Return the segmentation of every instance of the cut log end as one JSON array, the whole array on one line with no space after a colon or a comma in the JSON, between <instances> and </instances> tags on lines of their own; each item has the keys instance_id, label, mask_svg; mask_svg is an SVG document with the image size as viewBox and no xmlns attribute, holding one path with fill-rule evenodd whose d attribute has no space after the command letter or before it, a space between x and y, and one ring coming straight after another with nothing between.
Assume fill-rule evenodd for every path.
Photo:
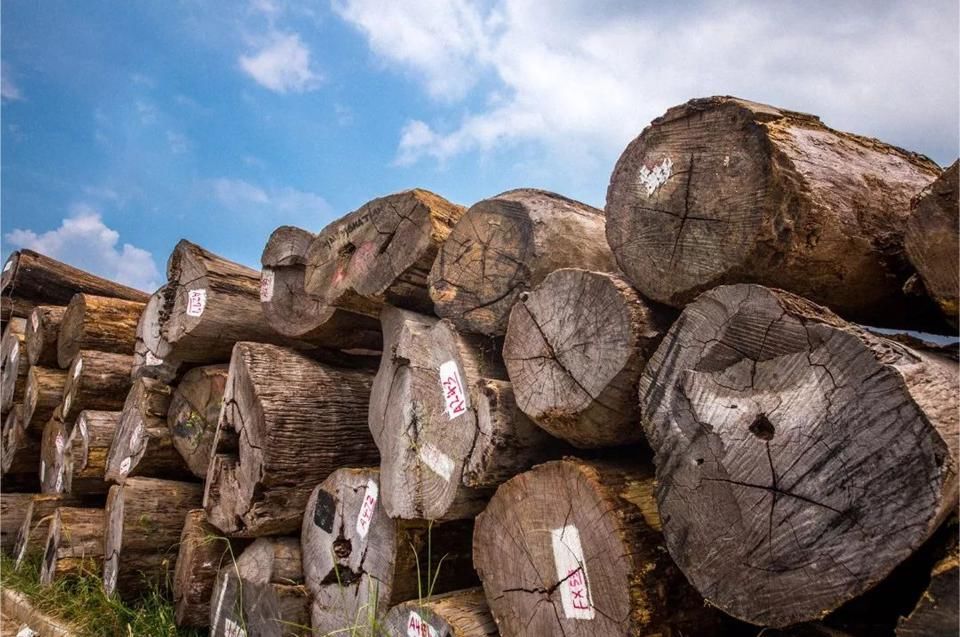
<instances>
[{"instance_id":1,"label":"cut log end","mask_svg":"<svg viewBox=\"0 0 960 637\"><path fill-rule=\"evenodd\" d=\"M196 368L187 372L178 384L171 399L167 417L167 424L172 437L172 442L193 474L201 479L206 477L220 412L222 407L228 371L228 365L215 365Z\"/></svg>"},{"instance_id":2,"label":"cut log end","mask_svg":"<svg viewBox=\"0 0 960 637\"><path fill-rule=\"evenodd\" d=\"M61 306L38 306L31 311L26 328L26 346L28 358L31 365L38 365L50 368L58 367L57 342L60 325L66 309Z\"/></svg>"},{"instance_id":3,"label":"cut log end","mask_svg":"<svg viewBox=\"0 0 960 637\"><path fill-rule=\"evenodd\" d=\"M137 325L145 305L140 302L77 293L71 300L61 320L57 341L57 362L62 369L68 367L77 354L83 349L130 355L134 353Z\"/></svg>"},{"instance_id":4,"label":"cut log end","mask_svg":"<svg viewBox=\"0 0 960 637\"><path fill-rule=\"evenodd\" d=\"M491 615L482 589L474 588L440 595L436 595L422 601L416 600L399 604L391 609L383 619L383 629L387 635L399 637L415 636L420 637L499 637L499 632L495 621Z\"/></svg>"},{"instance_id":5,"label":"cut log end","mask_svg":"<svg viewBox=\"0 0 960 637\"><path fill-rule=\"evenodd\" d=\"M57 508L51 521L46 540L39 581L43 585L51 585L57 580L68 576L97 573L101 572L103 556L104 509L67 507Z\"/></svg>"}]
</instances>

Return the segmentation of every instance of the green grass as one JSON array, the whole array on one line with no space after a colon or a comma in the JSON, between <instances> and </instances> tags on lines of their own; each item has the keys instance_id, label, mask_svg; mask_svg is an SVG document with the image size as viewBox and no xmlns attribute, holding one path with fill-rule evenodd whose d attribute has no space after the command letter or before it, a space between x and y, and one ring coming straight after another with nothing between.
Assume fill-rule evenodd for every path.
<instances>
[{"instance_id":1,"label":"green grass","mask_svg":"<svg viewBox=\"0 0 960 637\"><path fill-rule=\"evenodd\" d=\"M71 624L85 637L200 637L207 632L180 628L174 624L174 612L172 604L158 589L154 588L135 602L128 605L115 596L107 596L102 590L99 570L61 579L48 587L40 586L39 579L41 556L28 557L17 571L13 569L14 561L4 554L0 558L0 585L23 593L38 610Z\"/></svg>"}]
</instances>

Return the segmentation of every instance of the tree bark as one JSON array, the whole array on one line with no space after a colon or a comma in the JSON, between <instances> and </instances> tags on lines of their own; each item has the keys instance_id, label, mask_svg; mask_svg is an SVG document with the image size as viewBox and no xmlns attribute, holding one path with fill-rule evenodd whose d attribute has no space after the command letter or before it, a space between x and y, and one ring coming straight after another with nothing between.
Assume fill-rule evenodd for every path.
<instances>
[{"instance_id":1,"label":"tree bark","mask_svg":"<svg viewBox=\"0 0 960 637\"><path fill-rule=\"evenodd\" d=\"M229 365L214 365L195 368L185 374L174 391L167 414L167 424L173 444L182 457L190 471L197 477L204 479L207 474L228 374Z\"/></svg>"},{"instance_id":2,"label":"tree bark","mask_svg":"<svg viewBox=\"0 0 960 637\"><path fill-rule=\"evenodd\" d=\"M320 346L379 350L382 345L377 320L328 305L323 297L309 294L304 289L307 250L314 237L305 230L290 226L281 226L272 233L265 247L261 260L262 265L260 295L263 312L268 322L278 333Z\"/></svg>"},{"instance_id":3,"label":"tree bark","mask_svg":"<svg viewBox=\"0 0 960 637\"><path fill-rule=\"evenodd\" d=\"M12 298L4 294L0 294L0 327L0 331L5 328L10 321L18 319L27 319L30 315L36 304L32 302L17 298Z\"/></svg>"},{"instance_id":4,"label":"tree bark","mask_svg":"<svg viewBox=\"0 0 960 637\"><path fill-rule=\"evenodd\" d=\"M67 449L70 432L68 428L60 418L55 415L48 420L44 428L41 440L40 470L41 492L45 494L61 494L66 492L66 457L69 453Z\"/></svg>"},{"instance_id":5,"label":"tree bark","mask_svg":"<svg viewBox=\"0 0 960 637\"><path fill-rule=\"evenodd\" d=\"M499 637L500 633L490 611L482 589L478 587L435 596L423 601L413 600L399 604L390 609L382 622L384 634L393 637Z\"/></svg>"},{"instance_id":6,"label":"tree bark","mask_svg":"<svg viewBox=\"0 0 960 637\"><path fill-rule=\"evenodd\" d=\"M39 437L27 431L22 417L23 409L22 405L14 405L7 415L3 422L2 435L2 454L0 454L0 468L3 476L35 474L40 461L40 446Z\"/></svg>"},{"instance_id":7,"label":"tree bark","mask_svg":"<svg viewBox=\"0 0 960 637\"><path fill-rule=\"evenodd\" d=\"M452 320L461 331L500 336L505 332L510 309L522 292L538 284L553 270L566 267L576 267L609 272L616 271L616 264L604 237L604 217L602 211L552 193L527 188L506 192L473 205L454 228L440 250L429 276L430 293L437 315Z\"/></svg>"},{"instance_id":8,"label":"tree bark","mask_svg":"<svg viewBox=\"0 0 960 637\"><path fill-rule=\"evenodd\" d=\"M100 411L86 410L79 414L75 426L70 434L65 451L64 470L65 491L69 493L106 495L111 485L106 481L106 471L108 454L121 418L121 411Z\"/></svg>"},{"instance_id":9,"label":"tree bark","mask_svg":"<svg viewBox=\"0 0 960 637\"><path fill-rule=\"evenodd\" d=\"M957 502L957 363L874 335L841 320L826 309L791 294L754 285L720 286L688 306L668 333L642 375L639 390L646 436L656 454L659 504L669 551L691 582L716 606L747 622L777 627L816 619L879 582L929 537Z\"/></svg>"},{"instance_id":10,"label":"tree bark","mask_svg":"<svg viewBox=\"0 0 960 637\"><path fill-rule=\"evenodd\" d=\"M958 325L958 290L960 283L957 255L960 251L960 209L959 162L956 161L931 184L925 188L911 201L911 213L907 221L904 243L907 256L919 275L927 292L939 306L944 316L955 329Z\"/></svg>"},{"instance_id":11,"label":"tree bark","mask_svg":"<svg viewBox=\"0 0 960 637\"><path fill-rule=\"evenodd\" d=\"M134 477L110 488L105 509L106 531L104 543L104 567L103 571L104 589L108 595L117 592L124 598L131 597L153 585L166 586L168 571L174 563L177 547L185 517L188 511L199 507L202 499L202 485L149 478Z\"/></svg>"},{"instance_id":12,"label":"tree bark","mask_svg":"<svg viewBox=\"0 0 960 637\"><path fill-rule=\"evenodd\" d=\"M379 498L379 472L376 468L356 469L341 468L332 474L314 490L306 507L301 532L305 584L314 597L311 614L315 634L347 633L354 628L359 635L374 635L364 630L371 624L370 619L380 620L394 604L473 585L477 581L471 565L470 548L473 520L457 521L435 525L424 520L397 520L389 517Z\"/></svg>"},{"instance_id":13,"label":"tree bark","mask_svg":"<svg viewBox=\"0 0 960 637\"><path fill-rule=\"evenodd\" d=\"M131 373L132 378L150 377L169 384L174 382L179 374L182 363L173 352L171 344L167 341L162 332L163 323L167 320L174 301L177 286L168 283L156 291L147 302L141 314L137 327L133 363Z\"/></svg>"},{"instance_id":14,"label":"tree bark","mask_svg":"<svg viewBox=\"0 0 960 637\"><path fill-rule=\"evenodd\" d=\"M30 498L24 503L19 503L25 506L19 527L17 531L13 554L15 562L15 568L19 569L28 555L43 552L50 522L57 509L64 506L80 506L80 501L74 496L67 494L31 494ZM8 522L4 520L4 527Z\"/></svg>"},{"instance_id":15,"label":"tree bark","mask_svg":"<svg viewBox=\"0 0 960 637\"><path fill-rule=\"evenodd\" d=\"M82 350L94 350L120 354L133 355L135 347L137 325L146 303L84 294L76 294L71 301L61 321L57 342L57 362L62 369L68 367L75 356Z\"/></svg>"},{"instance_id":16,"label":"tree bark","mask_svg":"<svg viewBox=\"0 0 960 637\"><path fill-rule=\"evenodd\" d=\"M26 327L25 335L27 356L30 364L51 368L58 367L57 343L60 327L66 308L61 306L37 306L31 312Z\"/></svg>"},{"instance_id":17,"label":"tree bark","mask_svg":"<svg viewBox=\"0 0 960 637\"><path fill-rule=\"evenodd\" d=\"M104 510L99 508L82 508L62 506L54 512L46 539L40 575L40 583L47 586L64 577L101 572L103 559L104 525Z\"/></svg>"},{"instance_id":18,"label":"tree bark","mask_svg":"<svg viewBox=\"0 0 960 637\"><path fill-rule=\"evenodd\" d=\"M31 500L36 494L30 493L14 493L0 490L0 518L3 522L0 526L0 548L6 555L15 555L15 549L20 528L27 511L28 506Z\"/></svg>"},{"instance_id":19,"label":"tree bark","mask_svg":"<svg viewBox=\"0 0 960 637\"><path fill-rule=\"evenodd\" d=\"M211 523L231 537L253 537L290 533L299 528L303 509L313 487L339 466L376 464L379 457L366 422L371 380L370 373L332 367L295 350L258 343L238 343L231 361L214 448L223 459L209 466L204 507Z\"/></svg>"},{"instance_id":20,"label":"tree bark","mask_svg":"<svg viewBox=\"0 0 960 637\"><path fill-rule=\"evenodd\" d=\"M210 604L210 637L232 637L246 635L262 637L305 637L311 635L309 615L309 595L303 584L300 544L296 537L260 538L245 549L235 563L225 564L218 574Z\"/></svg>"},{"instance_id":21,"label":"tree bark","mask_svg":"<svg viewBox=\"0 0 960 637\"><path fill-rule=\"evenodd\" d=\"M642 430L637 425L639 414L637 387L641 371L669 326L674 313L645 302L620 276L576 269L562 269L551 273L532 291L521 295L511 312L505 340L503 354L518 406L544 430L582 449L635 443L642 439Z\"/></svg>"},{"instance_id":22,"label":"tree bark","mask_svg":"<svg viewBox=\"0 0 960 637\"><path fill-rule=\"evenodd\" d=\"M910 198L937 177L941 169L929 159L870 139L830 129L816 117L728 97L696 99L668 110L627 147L614 169L607 195L607 239L628 279L648 298L680 308L717 284L750 282L786 289L828 306L851 320L877 325L919 325L940 318L920 311L918 301L907 299L900 289L909 273L903 250L903 229L908 218Z\"/></svg>"},{"instance_id":23,"label":"tree bark","mask_svg":"<svg viewBox=\"0 0 960 637\"><path fill-rule=\"evenodd\" d=\"M79 413L84 410L118 411L122 409L131 384L130 372L133 356L87 350L83 350L75 357L68 370L60 410L64 421L71 429Z\"/></svg>"},{"instance_id":24,"label":"tree bark","mask_svg":"<svg viewBox=\"0 0 960 637\"><path fill-rule=\"evenodd\" d=\"M59 369L32 365L28 372L23 409L23 417L24 425L29 432L36 434L41 432L46 423L61 404L67 377L67 371Z\"/></svg>"},{"instance_id":25,"label":"tree bark","mask_svg":"<svg viewBox=\"0 0 960 637\"><path fill-rule=\"evenodd\" d=\"M653 472L638 461L621 464L568 458L543 464L504 483L477 520L473 543L474 562L492 611L503 635L585 635L724 634L722 615L705 606L701 597L686 581L664 550L660 519L655 502Z\"/></svg>"},{"instance_id":26,"label":"tree bark","mask_svg":"<svg viewBox=\"0 0 960 637\"><path fill-rule=\"evenodd\" d=\"M25 351L25 321L18 320L9 322L0 339L0 413L5 416L15 403L23 404L27 375L29 366Z\"/></svg>"}]
</instances>

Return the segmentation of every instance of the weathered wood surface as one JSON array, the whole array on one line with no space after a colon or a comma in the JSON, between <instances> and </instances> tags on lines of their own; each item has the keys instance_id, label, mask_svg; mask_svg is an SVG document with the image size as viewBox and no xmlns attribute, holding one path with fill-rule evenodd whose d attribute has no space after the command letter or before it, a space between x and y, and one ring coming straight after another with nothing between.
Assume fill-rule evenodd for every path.
<instances>
[{"instance_id":1,"label":"weathered wood surface","mask_svg":"<svg viewBox=\"0 0 960 637\"><path fill-rule=\"evenodd\" d=\"M214 365L195 368L186 373L178 384L173 393L167 414L167 425L171 435L173 444L193 474L202 479L206 477L220 412L222 407L229 365Z\"/></svg>"},{"instance_id":2,"label":"weathered wood surface","mask_svg":"<svg viewBox=\"0 0 960 637\"><path fill-rule=\"evenodd\" d=\"M187 512L200 506L203 492L202 485L159 479L134 477L126 480L123 485L115 485L110 488L105 509L106 530L104 548L103 586L107 595L117 592L124 597L131 597L153 585L163 587L169 584L182 528Z\"/></svg>"},{"instance_id":3,"label":"weathered wood surface","mask_svg":"<svg viewBox=\"0 0 960 637\"><path fill-rule=\"evenodd\" d=\"M91 350L81 350L69 366L60 409L63 420L71 429L80 411L87 410L118 411L122 409L131 385L130 371L132 362L132 356Z\"/></svg>"},{"instance_id":4,"label":"weathered wood surface","mask_svg":"<svg viewBox=\"0 0 960 637\"><path fill-rule=\"evenodd\" d=\"M40 460L40 441L37 435L27 431L22 415L24 407L15 404L3 420L2 434L0 438L2 446L0 453L0 472L3 476L14 475L35 474Z\"/></svg>"},{"instance_id":5,"label":"weathered wood surface","mask_svg":"<svg viewBox=\"0 0 960 637\"><path fill-rule=\"evenodd\" d=\"M105 525L104 510L99 508L84 508L61 506L54 512L44 546L44 554L40 574L40 584L49 585L61 578L72 575L91 574L99 574L102 568Z\"/></svg>"},{"instance_id":6,"label":"weathered wood surface","mask_svg":"<svg viewBox=\"0 0 960 637\"><path fill-rule=\"evenodd\" d=\"M38 306L32 310L27 321L25 334L27 355L30 365L38 365L50 368L58 367L57 342L61 322L66 311L64 306Z\"/></svg>"},{"instance_id":7,"label":"weathered wood surface","mask_svg":"<svg viewBox=\"0 0 960 637\"><path fill-rule=\"evenodd\" d=\"M75 356L82 350L93 350L130 355L134 353L137 325L146 303L85 294L76 294L71 300L61 321L57 341L57 360L60 367L65 368L69 366Z\"/></svg>"},{"instance_id":8,"label":"weathered wood surface","mask_svg":"<svg viewBox=\"0 0 960 637\"><path fill-rule=\"evenodd\" d=\"M673 312L647 302L620 276L577 269L562 269L549 274L535 289L521 295L511 312L503 348L503 356L517 402L521 410L547 432L582 448L630 444L642 440L642 431L638 424L637 384L643 367L656 348L674 316Z\"/></svg>"},{"instance_id":9,"label":"weathered wood surface","mask_svg":"<svg viewBox=\"0 0 960 637\"><path fill-rule=\"evenodd\" d=\"M413 600L396 605L387 613L382 622L382 630L387 637L499 637L497 626L490 612L482 588L472 588L439 595L436 595L422 601Z\"/></svg>"},{"instance_id":10,"label":"weathered wood surface","mask_svg":"<svg viewBox=\"0 0 960 637\"><path fill-rule=\"evenodd\" d=\"M379 455L368 428L366 416L372 377L368 372L335 368L292 349L257 343L237 343L232 356L214 448L220 459L209 466L204 504L209 521L229 536L254 537L294 532L300 526L304 506L313 487L339 466L364 466L379 463Z\"/></svg>"},{"instance_id":11,"label":"weathered wood surface","mask_svg":"<svg viewBox=\"0 0 960 637\"><path fill-rule=\"evenodd\" d=\"M389 518L380 498L379 471L374 468L359 469L341 468L332 474L312 492L303 517L301 539L305 584L313 595L311 618L315 633L320 635L348 633L355 628L364 634L370 618L380 620L392 606L403 601L426 596L428 591L439 593L474 585L477 581L471 565L472 520L458 521L435 525L423 520L398 520Z\"/></svg>"},{"instance_id":12,"label":"weathered wood surface","mask_svg":"<svg viewBox=\"0 0 960 637\"><path fill-rule=\"evenodd\" d=\"M927 292L937 303L946 319L956 328L958 324L958 289L960 285L960 268L957 257L960 252L960 185L958 181L960 173L960 162L956 161L918 195L911 203L911 212L907 222L904 242L907 256L919 275Z\"/></svg>"},{"instance_id":13,"label":"weathered wood surface","mask_svg":"<svg viewBox=\"0 0 960 637\"><path fill-rule=\"evenodd\" d=\"M176 292L176 285L167 283L150 296L142 312L137 326L131 375L134 379L146 376L160 380L166 383L172 383L179 374L182 363L173 352L171 344L166 340L162 330L163 324L167 319L173 305L173 298Z\"/></svg>"},{"instance_id":14,"label":"weathered wood surface","mask_svg":"<svg viewBox=\"0 0 960 637\"><path fill-rule=\"evenodd\" d=\"M311 635L309 612L309 595L303 583L300 543L296 537L260 538L245 549L235 563L225 565L218 574L210 604L210 637L236 637L242 635L265 637L306 637Z\"/></svg>"},{"instance_id":15,"label":"weathered wood surface","mask_svg":"<svg viewBox=\"0 0 960 637\"><path fill-rule=\"evenodd\" d=\"M645 369L639 388L646 436L656 454L659 505L669 552L693 584L714 604L733 616L758 624L780 626L816 619L879 582L924 542L957 503L957 363L871 334L843 321L824 308L790 294L754 285L722 286L705 294L684 310Z\"/></svg>"},{"instance_id":16,"label":"weathered wood surface","mask_svg":"<svg viewBox=\"0 0 960 637\"><path fill-rule=\"evenodd\" d=\"M106 479L107 458L121 417L121 412L85 410L78 415L75 425L71 431L65 451L64 468L64 490L69 493L84 494L107 494L110 484Z\"/></svg>"},{"instance_id":17,"label":"weathered wood surface","mask_svg":"<svg viewBox=\"0 0 960 637\"><path fill-rule=\"evenodd\" d=\"M25 321L19 319L8 323L0 339L0 414L5 415L16 402L22 404L24 397L27 375L29 367L25 350Z\"/></svg>"},{"instance_id":18,"label":"weathered wood surface","mask_svg":"<svg viewBox=\"0 0 960 637\"><path fill-rule=\"evenodd\" d=\"M702 598L686 581L665 550L654 492L653 472L638 461L623 464L590 462L570 458L543 464L502 484L484 512L477 517L473 546L474 562L493 614L504 637L527 635L723 635L721 614L705 606Z\"/></svg>"},{"instance_id":19,"label":"weathered wood surface","mask_svg":"<svg viewBox=\"0 0 960 637\"><path fill-rule=\"evenodd\" d=\"M936 562L928 571L923 593L919 600L909 613L900 619L896 628L896 637L951 637L956 634L960 625L960 552L957 541L958 531L955 515L935 536L933 550Z\"/></svg>"},{"instance_id":20,"label":"weathered wood surface","mask_svg":"<svg viewBox=\"0 0 960 637\"><path fill-rule=\"evenodd\" d=\"M49 419L43 430L41 441L41 450L39 472L40 472L41 492L47 494L61 494L66 492L65 461L70 431L63 421L56 415Z\"/></svg>"},{"instance_id":21,"label":"weathered wood surface","mask_svg":"<svg viewBox=\"0 0 960 637\"><path fill-rule=\"evenodd\" d=\"M601 211L582 203L540 190L522 189L509 191L475 204L465 213L441 248L429 276L430 293L437 315L452 320L461 331L501 336L505 330L510 309L521 293L540 282L553 270L566 267L579 267L600 271L616 271L616 263L604 236L604 217Z\"/></svg>"},{"instance_id":22,"label":"weathered wood surface","mask_svg":"<svg viewBox=\"0 0 960 637\"><path fill-rule=\"evenodd\" d=\"M17 542L18 533L26 514L28 505L35 493L20 493L8 492L5 488L0 494L0 534L0 548L5 554L12 555Z\"/></svg>"},{"instance_id":23,"label":"weathered wood surface","mask_svg":"<svg viewBox=\"0 0 960 637\"><path fill-rule=\"evenodd\" d=\"M44 367L32 365L28 371L23 408L23 419L24 425L28 431L35 434L42 432L43 427L61 404L67 377L67 371L56 368Z\"/></svg>"},{"instance_id":24,"label":"weathered wood surface","mask_svg":"<svg viewBox=\"0 0 960 637\"><path fill-rule=\"evenodd\" d=\"M870 139L830 129L815 117L726 96L691 100L656 119L625 149L613 172L607 194L607 238L626 277L649 299L682 308L700 293L719 284L748 282L786 289L825 305L851 320L876 325L923 325L919 301L907 299L901 289L909 271L903 251L903 230L908 217L911 197L937 177L941 169L927 158Z\"/></svg>"},{"instance_id":25,"label":"weathered wood surface","mask_svg":"<svg viewBox=\"0 0 960 637\"><path fill-rule=\"evenodd\" d=\"M50 523L56 510L64 506L80 506L80 500L71 494L33 494L26 502L17 532L13 553L15 564L15 568L19 569L28 555L41 553L43 552Z\"/></svg>"}]
</instances>

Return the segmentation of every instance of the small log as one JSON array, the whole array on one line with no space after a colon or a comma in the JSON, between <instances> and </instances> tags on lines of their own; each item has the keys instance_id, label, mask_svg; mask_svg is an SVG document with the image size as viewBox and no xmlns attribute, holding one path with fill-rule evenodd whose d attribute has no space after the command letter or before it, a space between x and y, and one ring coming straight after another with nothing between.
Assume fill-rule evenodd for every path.
<instances>
[{"instance_id":1,"label":"small log","mask_svg":"<svg viewBox=\"0 0 960 637\"><path fill-rule=\"evenodd\" d=\"M320 635L346 633L358 626L368 626L370 619L379 620L396 603L475 585L476 577L471 566L470 544L473 527L472 520L435 524L422 520L398 520L389 518L379 498L379 472L376 468L358 469L342 468L333 473L313 491L304 513L301 535L305 584L314 597L311 614L314 631Z\"/></svg>"},{"instance_id":2,"label":"small log","mask_svg":"<svg viewBox=\"0 0 960 637\"><path fill-rule=\"evenodd\" d=\"M29 504L35 493L14 493L3 490L0 494L0 519L2 523L0 527L0 548L6 555L13 555L17 542L17 537Z\"/></svg>"},{"instance_id":3,"label":"small log","mask_svg":"<svg viewBox=\"0 0 960 637\"><path fill-rule=\"evenodd\" d=\"M511 311L503 352L504 359L519 407L544 430L581 448L599 447L634 443L642 440L642 430L638 425L637 384L642 370L666 331L674 314L647 303L620 276L575 269L562 269L549 274L538 287L522 295Z\"/></svg>"},{"instance_id":4,"label":"small log","mask_svg":"<svg viewBox=\"0 0 960 637\"><path fill-rule=\"evenodd\" d=\"M110 486L105 477L108 454L121 418L121 412L86 410L80 413L68 439L64 464L64 490L69 493L106 495Z\"/></svg>"},{"instance_id":5,"label":"small log","mask_svg":"<svg viewBox=\"0 0 960 637\"><path fill-rule=\"evenodd\" d=\"M40 433L46 423L61 404L67 377L67 371L56 368L43 367L34 365L29 368L25 393L23 411L24 425L29 432Z\"/></svg>"},{"instance_id":6,"label":"small log","mask_svg":"<svg viewBox=\"0 0 960 637\"><path fill-rule=\"evenodd\" d=\"M25 320L18 320L9 322L0 339L0 413L5 415L15 403L23 404L29 363L26 359L24 336Z\"/></svg>"},{"instance_id":7,"label":"small log","mask_svg":"<svg viewBox=\"0 0 960 637\"><path fill-rule=\"evenodd\" d=\"M441 248L429 276L430 293L437 315L452 320L461 331L500 336L505 332L510 309L521 293L538 284L553 270L568 267L577 267L606 272L616 271L616 264L604 237L604 217L602 212L585 204L540 190L522 189L506 192L473 205L457 224Z\"/></svg>"},{"instance_id":8,"label":"small log","mask_svg":"<svg viewBox=\"0 0 960 637\"><path fill-rule=\"evenodd\" d=\"M624 274L644 296L680 309L704 291L719 284L749 282L785 289L823 304L851 320L876 325L909 327L922 322L918 300L907 299L901 288L909 273L903 251L903 230L909 215L910 198L939 175L941 169L928 158L870 139L830 129L816 117L729 97L694 99L655 119L624 151L613 172L607 194L607 239Z\"/></svg>"},{"instance_id":9,"label":"small log","mask_svg":"<svg viewBox=\"0 0 960 637\"><path fill-rule=\"evenodd\" d=\"M958 289L960 285L960 271L957 256L960 251L960 186L958 182L960 171L960 162L956 161L931 184L926 187L911 202L911 212L907 222L904 243L907 256L919 275L927 292L937 303L946 319L956 328L958 324Z\"/></svg>"},{"instance_id":10,"label":"small log","mask_svg":"<svg viewBox=\"0 0 960 637\"><path fill-rule=\"evenodd\" d=\"M49 526L40 574L40 584L49 585L64 577L100 573L102 568L104 533L104 510L97 508L82 508L63 506L55 510Z\"/></svg>"},{"instance_id":11,"label":"small log","mask_svg":"<svg viewBox=\"0 0 960 637\"><path fill-rule=\"evenodd\" d=\"M64 421L71 429L78 414L84 410L121 411L131 385L130 371L132 362L132 356L91 350L81 350L69 366L60 409Z\"/></svg>"},{"instance_id":12,"label":"small log","mask_svg":"<svg viewBox=\"0 0 960 637\"><path fill-rule=\"evenodd\" d=\"M0 327L0 331L4 330L9 322L18 318L26 320L30 315L32 311L37 304L23 299L16 298L12 298L4 294L0 294Z\"/></svg>"},{"instance_id":13,"label":"small log","mask_svg":"<svg viewBox=\"0 0 960 637\"><path fill-rule=\"evenodd\" d=\"M296 537L260 538L245 549L235 563L225 564L218 574L214 587L214 596L211 600L209 621L211 637L236 637L244 635L263 637L306 637L311 635L309 612L309 595L303 583L300 543Z\"/></svg>"},{"instance_id":14,"label":"small log","mask_svg":"<svg viewBox=\"0 0 960 637\"><path fill-rule=\"evenodd\" d=\"M64 422L57 415L50 418L44 428L41 440L40 473L41 492L45 494L61 494L66 492L66 457L70 454L67 449L70 432Z\"/></svg>"},{"instance_id":15,"label":"small log","mask_svg":"<svg viewBox=\"0 0 960 637\"><path fill-rule=\"evenodd\" d=\"M57 343L60 327L66 308L61 306L45 306L37 306L31 311L27 324L25 333L27 356L31 365L53 368L58 367Z\"/></svg>"},{"instance_id":16,"label":"small log","mask_svg":"<svg viewBox=\"0 0 960 637\"><path fill-rule=\"evenodd\" d=\"M646 436L657 456L658 500L669 552L694 586L720 609L747 622L776 627L817 619L878 583L926 540L956 505L958 452L957 363L880 337L845 322L824 308L785 292L747 284L712 289L686 308L663 341L641 377L640 394ZM755 577L740 576L746 566Z\"/></svg>"},{"instance_id":17,"label":"small log","mask_svg":"<svg viewBox=\"0 0 960 637\"><path fill-rule=\"evenodd\" d=\"M173 444L193 474L202 479L206 477L220 413L222 406L229 366L224 364L193 368L183 376L173 393L167 415L167 424Z\"/></svg>"},{"instance_id":18,"label":"small log","mask_svg":"<svg viewBox=\"0 0 960 637\"><path fill-rule=\"evenodd\" d=\"M166 586L176 558L177 546L187 511L199 507L202 499L202 485L149 478L134 477L126 480L123 485L115 485L110 488L105 509L106 531L104 543L103 586L108 596L117 592L124 598L131 597L153 585Z\"/></svg>"},{"instance_id":19,"label":"small log","mask_svg":"<svg viewBox=\"0 0 960 637\"><path fill-rule=\"evenodd\" d=\"M313 486L341 465L368 465L378 463L379 457L366 421L371 379L370 373L332 367L295 350L265 344L237 343L231 360L223 407L218 425L213 453L228 456L226 461L210 463L204 505L210 522L231 537L255 537L293 532L300 526L302 512Z\"/></svg>"},{"instance_id":20,"label":"small log","mask_svg":"<svg viewBox=\"0 0 960 637\"><path fill-rule=\"evenodd\" d=\"M30 474L35 474L40 461L40 443L38 437L28 432L22 418L23 409L22 405L14 405L4 420L0 440L2 440L2 453L0 453L0 469L3 476Z\"/></svg>"},{"instance_id":21,"label":"small log","mask_svg":"<svg viewBox=\"0 0 960 637\"><path fill-rule=\"evenodd\" d=\"M945 556L936 563L931 572L929 583L921 599L909 615L901 619L896 629L896 637L953 637L957 632L957 628L960 623L960 611L958 611L958 600L960 600L960 557L955 531L952 540L949 544Z\"/></svg>"},{"instance_id":22,"label":"small log","mask_svg":"<svg viewBox=\"0 0 960 637\"><path fill-rule=\"evenodd\" d=\"M413 600L396 605L387 613L382 622L382 628L384 635L392 637L499 637L500 633L490 611L482 589L478 587L434 596L424 600Z\"/></svg>"},{"instance_id":23,"label":"small log","mask_svg":"<svg viewBox=\"0 0 960 637\"><path fill-rule=\"evenodd\" d=\"M182 363L172 352L172 347L162 333L162 326L173 305L173 297L176 291L176 285L166 284L156 291L147 302L142 313L137 326L133 365L131 375L133 379L147 376L169 384L173 382L179 374Z\"/></svg>"},{"instance_id":24,"label":"small log","mask_svg":"<svg viewBox=\"0 0 960 637\"><path fill-rule=\"evenodd\" d=\"M77 294L72 299L62 319L57 340L57 360L60 367L65 368L69 366L75 356L82 350L94 350L120 354L133 355L136 338L136 327L146 303L85 294Z\"/></svg>"},{"instance_id":25,"label":"small log","mask_svg":"<svg viewBox=\"0 0 960 637\"><path fill-rule=\"evenodd\" d=\"M26 501L20 526L18 528L13 552L15 568L19 569L28 555L43 553L50 523L56 510L63 506L81 506L80 500L69 494L32 494L28 501Z\"/></svg>"},{"instance_id":26,"label":"small log","mask_svg":"<svg viewBox=\"0 0 960 637\"><path fill-rule=\"evenodd\" d=\"M280 334L320 346L380 350L379 324L374 319L330 306L323 298L309 294L304 290L305 256L314 235L304 230L290 226L281 226L272 233L264 249L261 259L262 264L260 298L264 315L272 327Z\"/></svg>"}]
</instances>

